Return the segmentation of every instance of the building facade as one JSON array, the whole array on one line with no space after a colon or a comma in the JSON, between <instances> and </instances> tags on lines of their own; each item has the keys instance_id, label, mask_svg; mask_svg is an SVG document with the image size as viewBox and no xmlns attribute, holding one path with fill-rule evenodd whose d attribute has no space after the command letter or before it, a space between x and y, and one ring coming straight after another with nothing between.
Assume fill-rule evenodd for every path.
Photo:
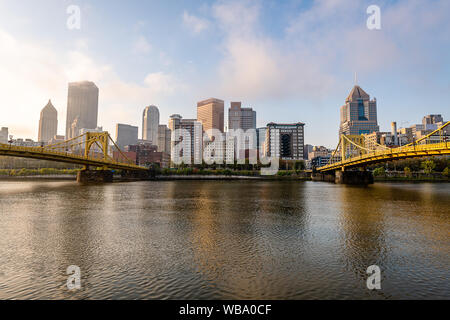
<instances>
[{"instance_id":1,"label":"building facade","mask_svg":"<svg viewBox=\"0 0 450 320\"><path fill-rule=\"evenodd\" d=\"M130 145L136 145L138 141L138 128L139 127L125 124L117 124L116 127L116 143L118 147L122 150L123 150L125 146Z\"/></svg>"},{"instance_id":2,"label":"building facade","mask_svg":"<svg viewBox=\"0 0 450 320\"><path fill-rule=\"evenodd\" d=\"M252 129L256 129L256 112L251 108L241 108L241 102L232 102L228 111L228 129L241 129L245 130Z\"/></svg>"},{"instance_id":3,"label":"building facade","mask_svg":"<svg viewBox=\"0 0 450 320\"><path fill-rule=\"evenodd\" d=\"M175 114L170 116L169 123L169 128L171 132L171 154L170 152L172 158L177 157L183 158L186 154L190 154L190 164L201 164L203 159L203 132L202 123L194 119L183 119L181 115ZM184 144L182 146L183 150L177 155L173 153L174 147L180 143ZM174 137L177 129L183 129L181 137Z\"/></svg>"},{"instance_id":4,"label":"building facade","mask_svg":"<svg viewBox=\"0 0 450 320\"><path fill-rule=\"evenodd\" d=\"M282 160L303 160L304 148L304 123L287 124L270 123L267 125L266 150L268 156L281 159Z\"/></svg>"},{"instance_id":5,"label":"building facade","mask_svg":"<svg viewBox=\"0 0 450 320\"><path fill-rule=\"evenodd\" d=\"M340 110L340 134L351 135L356 135L367 134L380 131L377 121L377 103L376 99L370 100L370 96L361 88L357 85L355 85Z\"/></svg>"},{"instance_id":6,"label":"building facade","mask_svg":"<svg viewBox=\"0 0 450 320\"><path fill-rule=\"evenodd\" d=\"M48 143L53 137L57 135L58 120L57 118L58 114L57 111L52 104L50 99L48 103L43 109L40 114L39 126L38 137L38 141L44 143Z\"/></svg>"},{"instance_id":7,"label":"building facade","mask_svg":"<svg viewBox=\"0 0 450 320\"><path fill-rule=\"evenodd\" d=\"M7 144L9 139L8 132L8 128L6 127L2 127L0 130L0 143Z\"/></svg>"},{"instance_id":8,"label":"building facade","mask_svg":"<svg viewBox=\"0 0 450 320\"><path fill-rule=\"evenodd\" d=\"M170 154L171 144L171 130L166 126L168 125L159 125L158 132L158 144L157 142L158 151L163 152Z\"/></svg>"},{"instance_id":9,"label":"building facade","mask_svg":"<svg viewBox=\"0 0 450 320\"><path fill-rule=\"evenodd\" d=\"M97 128L98 112L98 106L99 90L93 82L84 81L82 82L77 82L69 83L68 94L67 114L66 121L66 140L77 136L80 128Z\"/></svg>"},{"instance_id":10,"label":"building facade","mask_svg":"<svg viewBox=\"0 0 450 320\"><path fill-rule=\"evenodd\" d=\"M158 141L158 131L160 120L160 115L159 110L156 106L152 105L145 108L143 112L142 136L142 140L150 141L153 145L157 145Z\"/></svg>"},{"instance_id":11,"label":"building facade","mask_svg":"<svg viewBox=\"0 0 450 320\"><path fill-rule=\"evenodd\" d=\"M224 101L219 99L211 98L206 100L198 102L197 105L197 119L202 125L205 132L211 129L217 129L224 133Z\"/></svg>"},{"instance_id":12,"label":"building facade","mask_svg":"<svg viewBox=\"0 0 450 320\"><path fill-rule=\"evenodd\" d=\"M167 153L163 152L159 152L156 145L153 145L149 143L140 143L135 145L129 145L125 147L125 154L131 159L135 159L137 165L144 166L148 167L154 164L158 165L162 168L167 168L169 165L170 157Z\"/></svg>"}]
</instances>

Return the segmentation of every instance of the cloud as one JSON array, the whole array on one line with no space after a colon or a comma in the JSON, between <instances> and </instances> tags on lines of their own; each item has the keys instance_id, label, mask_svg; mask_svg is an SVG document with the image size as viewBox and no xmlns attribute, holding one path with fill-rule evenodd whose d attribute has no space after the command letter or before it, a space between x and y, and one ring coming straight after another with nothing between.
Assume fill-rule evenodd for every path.
<instances>
[{"instance_id":1,"label":"cloud","mask_svg":"<svg viewBox=\"0 0 450 320\"><path fill-rule=\"evenodd\" d=\"M382 30L373 32L366 27L367 3L344 0L318 0L289 20L283 32L275 37L263 24L263 8L258 1L243 1L219 2L213 6L212 14L215 24L225 33L221 47L223 56L217 68L222 91L225 95L240 96L250 99L280 99L304 98L315 99L348 89L348 82L352 81L354 71L363 76L381 76L397 70L399 74L413 73L412 77L417 77L417 73L426 76L442 62L442 53L436 52L435 47L436 40L445 43L446 31L450 30L450 21L443 12L449 12L450 2L443 0L433 1L433 5L424 0L400 1L381 8ZM339 80L346 74L349 80L346 84ZM435 56L436 60L426 61ZM434 41L429 41L432 33ZM407 76L404 81L409 81Z\"/></svg>"},{"instance_id":2,"label":"cloud","mask_svg":"<svg viewBox=\"0 0 450 320\"><path fill-rule=\"evenodd\" d=\"M147 37L141 36L139 36L135 41L133 45L133 52L136 54L147 54L151 52L152 47L146 38Z\"/></svg>"},{"instance_id":3,"label":"cloud","mask_svg":"<svg viewBox=\"0 0 450 320\"><path fill-rule=\"evenodd\" d=\"M333 83L333 78L324 71L318 61L313 61L314 57L310 56L308 51L290 51L287 44L281 39L275 39L264 34L260 22L260 12L261 8L256 2L238 2L219 3L212 9L218 25L225 33L225 39L223 45L224 56L218 67L221 87L223 94L229 96L241 96L247 99L285 98L305 94L318 96L324 93Z\"/></svg>"},{"instance_id":4,"label":"cloud","mask_svg":"<svg viewBox=\"0 0 450 320\"><path fill-rule=\"evenodd\" d=\"M205 19L200 18L190 14L186 11L185 10L182 16L184 24L194 33L196 34L200 33L205 30L208 29L209 25L209 21Z\"/></svg>"},{"instance_id":5,"label":"cloud","mask_svg":"<svg viewBox=\"0 0 450 320\"><path fill-rule=\"evenodd\" d=\"M44 46L29 42L21 41L0 28L0 96L2 97L0 126L6 126L10 128L10 132L16 136L36 138L40 111L50 98L58 111L59 133L63 133L65 129L65 118L67 102L67 83L73 81L91 80L100 88L99 107L99 125L103 125L105 129L112 133L116 123L121 122L133 124L139 124L141 111L147 105L161 103L175 94L182 94L187 87L180 82L175 75L161 72L149 72L140 83L131 82L122 80L112 66L93 59L85 50L87 42L83 42L83 46L75 45L73 50L59 54Z\"/></svg>"}]
</instances>

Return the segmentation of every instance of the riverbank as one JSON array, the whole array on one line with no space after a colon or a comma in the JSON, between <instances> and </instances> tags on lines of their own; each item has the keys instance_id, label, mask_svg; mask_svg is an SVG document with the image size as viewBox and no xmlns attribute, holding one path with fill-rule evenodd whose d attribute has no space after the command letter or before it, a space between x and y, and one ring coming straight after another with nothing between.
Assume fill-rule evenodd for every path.
<instances>
[{"instance_id":1,"label":"riverbank","mask_svg":"<svg viewBox=\"0 0 450 320\"><path fill-rule=\"evenodd\" d=\"M374 182L403 182L401 181L408 182L450 182L449 177L439 172L432 173L414 172L407 174L403 172L390 172L388 171L381 175L374 175Z\"/></svg>"}]
</instances>

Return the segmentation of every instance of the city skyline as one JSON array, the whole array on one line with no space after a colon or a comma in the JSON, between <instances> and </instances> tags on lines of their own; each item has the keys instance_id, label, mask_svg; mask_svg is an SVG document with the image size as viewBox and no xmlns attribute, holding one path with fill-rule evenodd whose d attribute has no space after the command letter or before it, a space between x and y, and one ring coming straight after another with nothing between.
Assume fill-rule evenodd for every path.
<instances>
[{"instance_id":1,"label":"city skyline","mask_svg":"<svg viewBox=\"0 0 450 320\"><path fill-rule=\"evenodd\" d=\"M171 114L180 113L186 118L195 118L195 102L210 96L224 99L227 106L232 101L243 101L259 112L257 127L273 122L288 122L292 119L306 123L306 142L315 145L335 146L342 100L353 85L353 72L358 71L360 84L378 100L378 121L381 131L388 131L391 121L397 121L400 128L411 125L423 117L422 106L432 106L428 112L445 115L450 94L448 47L446 38L449 22L443 14L450 6L447 1L398 1L390 3L381 2L382 29L373 31L366 28L368 0L355 4L348 1L335 1L331 4L288 1L282 3L271 1L206 1L202 4L172 3L140 3L116 4L100 1L95 3L80 1L82 20L80 30L67 30L67 2L48 1L39 6L0 1L0 59L9 63L0 68L0 90L5 104L13 110L2 117L1 127L10 127L10 133L17 137L37 139L39 112L45 102L51 99L59 114L58 134L63 134L67 100L66 87L68 82L87 80L95 82L100 89L98 123L112 134L118 122L138 126L143 106L154 104L160 106L161 119L168 119ZM323 41L334 58L324 52ZM337 67L334 60L346 56ZM337 124L323 127L324 113L327 123ZM106 34L115 34L115 38L102 37ZM356 48L352 44L357 40L361 43ZM212 50L198 50L205 47Z\"/></svg>"}]
</instances>

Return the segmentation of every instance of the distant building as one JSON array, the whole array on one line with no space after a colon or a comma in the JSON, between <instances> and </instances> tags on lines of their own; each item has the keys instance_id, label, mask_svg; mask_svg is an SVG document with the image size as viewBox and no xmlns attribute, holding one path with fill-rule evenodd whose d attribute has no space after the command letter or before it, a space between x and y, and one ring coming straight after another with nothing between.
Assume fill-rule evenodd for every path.
<instances>
[{"instance_id":1,"label":"distant building","mask_svg":"<svg viewBox=\"0 0 450 320\"><path fill-rule=\"evenodd\" d=\"M374 132L372 133L363 135L364 139L364 147L371 150L377 150L383 147L379 147L381 146L394 146L395 144L395 136L390 132Z\"/></svg>"},{"instance_id":2,"label":"distant building","mask_svg":"<svg viewBox=\"0 0 450 320\"><path fill-rule=\"evenodd\" d=\"M6 127L2 127L0 130L0 143L7 144L9 139L8 132L8 128Z\"/></svg>"},{"instance_id":3,"label":"distant building","mask_svg":"<svg viewBox=\"0 0 450 320\"><path fill-rule=\"evenodd\" d=\"M90 128L81 128L78 130L78 134L81 135L82 135L88 132L99 133L106 132L103 129L103 127L97 127L92 129Z\"/></svg>"},{"instance_id":4,"label":"distant building","mask_svg":"<svg viewBox=\"0 0 450 320\"><path fill-rule=\"evenodd\" d=\"M82 82L77 82L69 83L66 125L66 139L74 138L78 135L77 131L81 128L97 128L98 112L98 106L99 90L93 82L84 81Z\"/></svg>"},{"instance_id":5,"label":"distant building","mask_svg":"<svg viewBox=\"0 0 450 320\"><path fill-rule=\"evenodd\" d=\"M122 150L123 150L125 146L130 145L136 145L138 141L138 128L139 127L125 124L117 124L116 127L116 143L118 147Z\"/></svg>"},{"instance_id":6,"label":"distant building","mask_svg":"<svg viewBox=\"0 0 450 320\"><path fill-rule=\"evenodd\" d=\"M308 159L311 160L315 158L320 157L324 158L328 156L329 155L329 151L326 147L322 146L314 146L311 151L308 155Z\"/></svg>"},{"instance_id":7,"label":"distant building","mask_svg":"<svg viewBox=\"0 0 450 320\"><path fill-rule=\"evenodd\" d=\"M12 145L16 146L29 147L39 147L43 144L41 142L37 142L31 139L26 139L18 138L12 140Z\"/></svg>"},{"instance_id":8,"label":"distant building","mask_svg":"<svg viewBox=\"0 0 450 320\"><path fill-rule=\"evenodd\" d=\"M170 157L168 153L162 152L158 152L157 146L147 143L142 143L135 145L130 145L125 147L125 155L130 155L130 158L133 157L133 152L136 156L136 164L142 166L150 166L153 164L158 164L162 168L168 168L170 161Z\"/></svg>"},{"instance_id":9,"label":"distant building","mask_svg":"<svg viewBox=\"0 0 450 320\"><path fill-rule=\"evenodd\" d=\"M265 156L266 156L265 144L267 132L267 127L256 128L257 138L257 143L258 157Z\"/></svg>"},{"instance_id":10,"label":"distant building","mask_svg":"<svg viewBox=\"0 0 450 320\"><path fill-rule=\"evenodd\" d=\"M250 129L256 129L256 112L251 108L241 108L241 102L231 102L231 106L228 111L228 129L243 129L244 131Z\"/></svg>"},{"instance_id":11,"label":"distant building","mask_svg":"<svg viewBox=\"0 0 450 320\"><path fill-rule=\"evenodd\" d=\"M202 164L203 154L203 138L202 123L194 119L183 119L181 115L175 114L170 116L169 123L169 129L171 130L171 134L174 135L176 129L184 129L182 137L177 140L171 139L171 150L179 143L183 143L183 151L177 156L182 157L185 152L189 152L191 156L191 164L198 163ZM176 156L171 152L172 157Z\"/></svg>"},{"instance_id":12,"label":"distant building","mask_svg":"<svg viewBox=\"0 0 450 320\"><path fill-rule=\"evenodd\" d=\"M51 145L56 144L62 142L66 141L65 140L65 136L61 135L56 135L51 139L49 140L48 144Z\"/></svg>"},{"instance_id":13,"label":"distant building","mask_svg":"<svg viewBox=\"0 0 450 320\"><path fill-rule=\"evenodd\" d=\"M198 102L197 105L197 119L202 125L205 132L211 129L217 129L224 133L224 101L219 99L211 98L206 100Z\"/></svg>"},{"instance_id":14,"label":"distant building","mask_svg":"<svg viewBox=\"0 0 450 320\"><path fill-rule=\"evenodd\" d=\"M423 121L422 119L422 124L425 126L430 124L434 124L443 123L444 121L442 115L438 114L433 115L431 114L429 115L424 116Z\"/></svg>"},{"instance_id":15,"label":"distant building","mask_svg":"<svg viewBox=\"0 0 450 320\"><path fill-rule=\"evenodd\" d=\"M377 103L376 99L370 100L370 96L361 88L357 85L355 85L340 110L340 134L351 135L356 135L367 134L380 131L377 121Z\"/></svg>"},{"instance_id":16,"label":"distant building","mask_svg":"<svg viewBox=\"0 0 450 320\"><path fill-rule=\"evenodd\" d=\"M40 142L48 143L57 133L58 123L58 118L57 120L58 115L57 111L52 104L50 99L48 103L43 109L40 114L38 140Z\"/></svg>"},{"instance_id":17,"label":"distant building","mask_svg":"<svg viewBox=\"0 0 450 320\"><path fill-rule=\"evenodd\" d=\"M160 152L164 152L170 154L171 150L171 130L166 126L168 125L159 125L158 132L158 142L157 144L159 153Z\"/></svg>"},{"instance_id":18,"label":"distant building","mask_svg":"<svg viewBox=\"0 0 450 320\"><path fill-rule=\"evenodd\" d=\"M157 145L158 141L158 131L160 120L160 115L159 111L157 107L152 105L145 108L143 113L142 136L143 140L151 141L152 145Z\"/></svg>"},{"instance_id":19,"label":"distant building","mask_svg":"<svg viewBox=\"0 0 450 320\"><path fill-rule=\"evenodd\" d=\"M309 144L305 144L304 149L304 160L310 160L309 157L309 153L312 152L314 147L313 146Z\"/></svg>"},{"instance_id":20,"label":"distant building","mask_svg":"<svg viewBox=\"0 0 450 320\"><path fill-rule=\"evenodd\" d=\"M304 123L287 124L268 123L267 127L267 136L265 146L268 156L278 158L282 160L302 160L304 151Z\"/></svg>"}]
</instances>

